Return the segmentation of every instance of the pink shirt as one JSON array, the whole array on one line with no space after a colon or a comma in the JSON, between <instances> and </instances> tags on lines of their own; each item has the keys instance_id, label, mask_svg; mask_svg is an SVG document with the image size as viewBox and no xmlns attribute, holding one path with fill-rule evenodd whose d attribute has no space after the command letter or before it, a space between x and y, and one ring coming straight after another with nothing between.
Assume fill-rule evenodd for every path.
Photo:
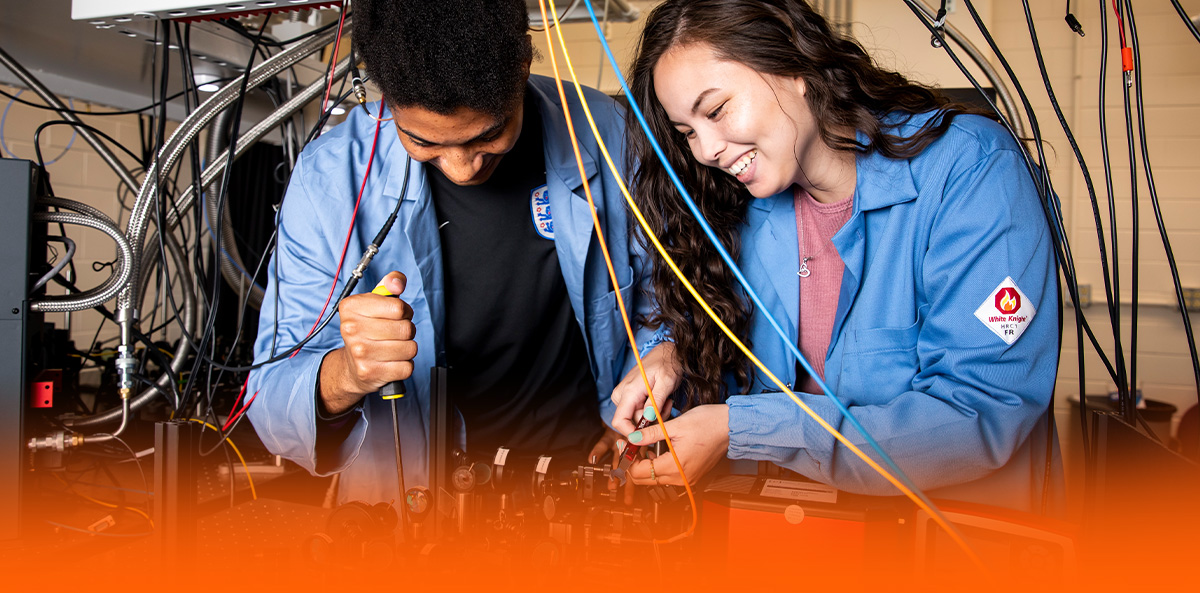
<instances>
[{"instance_id":1,"label":"pink shirt","mask_svg":"<svg viewBox=\"0 0 1200 593\"><path fill-rule=\"evenodd\" d=\"M799 349L818 374L824 379L824 365L837 309L844 264L832 243L832 237L852 216L852 196L831 204L821 204L801 188L797 187L794 198L800 259L802 269L807 258L808 277L797 277L800 283L799 324ZM822 393L813 377L805 377L799 380L799 390L808 393Z\"/></svg>"}]
</instances>

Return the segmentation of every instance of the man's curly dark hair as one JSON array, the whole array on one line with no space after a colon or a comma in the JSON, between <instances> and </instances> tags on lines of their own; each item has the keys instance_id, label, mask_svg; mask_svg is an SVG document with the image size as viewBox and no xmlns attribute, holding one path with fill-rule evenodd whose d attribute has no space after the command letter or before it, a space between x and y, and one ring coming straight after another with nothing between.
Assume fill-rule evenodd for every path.
<instances>
[{"instance_id":1,"label":"man's curly dark hair","mask_svg":"<svg viewBox=\"0 0 1200 593\"><path fill-rule=\"evenodd\" d=\"M528 17L524 0L356 0L353 5L352 40L371 78L381 90L389 105L395 107L419 107L441 114L449 114L463 107L500 117L508 113L523 96L527 66L533 55L532 42L528 35Z\"/></svg>"}]
</instances>

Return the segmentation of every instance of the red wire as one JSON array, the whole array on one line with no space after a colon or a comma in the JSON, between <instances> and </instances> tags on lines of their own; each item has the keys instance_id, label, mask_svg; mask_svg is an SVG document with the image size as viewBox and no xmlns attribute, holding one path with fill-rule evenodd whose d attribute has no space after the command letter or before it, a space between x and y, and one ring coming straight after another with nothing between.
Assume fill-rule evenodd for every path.
<instances>
[{"instance_id":1,"label":"red wire","mask_svg":"<svg viewBox=\"0 0 1200 593\"><path fill-rule=\"evenodd\" d=\"M322 105L322 110L328 110L330 106L328 104L334 77L335 66L339 50L345 16L345 0L342 1L336 40L335 41L333 54L330 60L329 73L329 77Z\"/></svg>"},{"instance_id":2,"label":"red wire","mask_svg":"<svg viewBox=\"0 0 1200 593\"><path fill-rule=\"evenodd\" d=\"M1112 0L1113 9L1116 16L1118 27L1121 47L1124 48L1126 45L1126 41L1124 31L1124 27L1123 18L1119 8L1117 0Z\"/></svg>"},{"instance_id":3,"label":"red wire","mask_svg":"<svg viewBox=\"0 0 1200 593\"><path fill-rule=\"evenodd\" d=\"M333 282L329 293L321 311L306 337L311 336L323 318L337 285L337 279L343 265L353 231L358 210L368 181L374 158L382 122L377 120L371 152L352 216L337 268L334 273ZM290 356L293 357L300 352L298 350Z\"/></svg>"},{"instance_id":4,"label":"red wire","mask_svg":"<svg viewBox=\"0 0 1200 593\"><path fill-rule=\"evenodd\" d=\"M239 405L248 387L249 373L235 401L229 417L222 427L222 431L227 431L229 427L234 421L239 416L249 407L249 401L244 408L239 409Z\"/></svg>"},{"instance_id":5,"label":"red wire","mask_svg":"<svg viewBox=\"0 0 1200 593\"><path fill-rule=\"evenodd\" d=\"M377 120L371 150L363 179L352 216L351 221L331 286L330 292L316 321L306 336L311 336L323 317L337 285L337 279L343 265L355 224L356 218L372 167L382 122ZM226 430L242 415L246 412L257 396L260 391L256 391L241 409L237 411L237 406L244 394L248 384L249 375L234 405L235 410L227 420L222 430ZM289 358L294 357L300 350L296 350Z\"/></svg>"}]
</instances>

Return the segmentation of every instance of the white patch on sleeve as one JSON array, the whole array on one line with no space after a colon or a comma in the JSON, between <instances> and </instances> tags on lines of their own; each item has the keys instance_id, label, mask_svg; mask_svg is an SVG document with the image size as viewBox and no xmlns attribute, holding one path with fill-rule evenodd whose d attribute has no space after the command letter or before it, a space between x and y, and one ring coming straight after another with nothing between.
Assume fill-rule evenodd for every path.
<instances>
[{"instance_id":1,"label":"white patch on sleeve","mask_svg":"<svg viewBox=\"0 0 1200 593\"><path fill-rule=\"evenodd\" d=\"M986 326L1005 342L1010 345L1016 342L1027 328L1036 314L1036 310L1031 302L1010 277L1006 277L989 295L975 312L975 316Z\"/></svg>"},{"instance_id":2,"label":"white patch on sleeve","mask_svg":"<svg viewBox=\"0 0 1200 593\"><path fill-rule=\"evenodd\" d=\"M553 217L550 211L550 204L547 185L543 185L531 191L531 199L530 206L532 221L539 236L545 239L555 240Z\"/></svg>"}]
</instances>

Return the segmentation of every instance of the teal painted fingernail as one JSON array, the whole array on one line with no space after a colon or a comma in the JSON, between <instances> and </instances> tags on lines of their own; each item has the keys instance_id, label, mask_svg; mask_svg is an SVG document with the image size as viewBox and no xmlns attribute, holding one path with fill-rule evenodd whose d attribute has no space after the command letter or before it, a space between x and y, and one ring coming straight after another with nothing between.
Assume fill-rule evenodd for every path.
<instances>
[{"instance_id":1,"label":"teal painted fingernail","mask_svg":"<svg viewBox=\"0 0 1200 593\"><path fill-rule=\"evenodd\" d=\"M644 409L643 415L647 421L652 421L656 420L656 410L652 407L648 407Z\"/></svg>"},{"instance_id":2,"label":"teal painted fingernail","mask_svg":"<svg viewBox=\"0 0 1200 593\"><path fill-rule=\"evenodd\" d=\"M635 444L640 443L643 438L641 431L635 431L629 435L629 441Z\"/></svg>"}]
</instances>

